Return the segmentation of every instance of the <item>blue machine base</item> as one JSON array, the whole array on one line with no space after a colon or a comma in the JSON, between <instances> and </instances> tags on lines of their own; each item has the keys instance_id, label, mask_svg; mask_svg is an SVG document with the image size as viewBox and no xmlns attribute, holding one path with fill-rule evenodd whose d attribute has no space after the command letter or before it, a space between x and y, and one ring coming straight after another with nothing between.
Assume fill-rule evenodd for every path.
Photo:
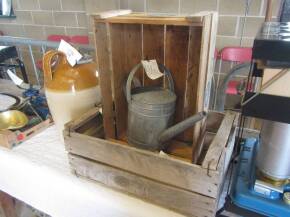
<instances>
[{"instance_id":1,"label":"blue machine base","mask_svg":"<svg viewBox=\"0 0 290 217\"><path fill-rule=\"evenodd\" d=\"M235 204L240 207L263 215L277 217L290 217L290 206L285 203L281 197L280 198L272 199L269 197L257 194L253 189L254 184L255 180L255 163L256 151L258 144L258 140L254 138L247 138L241 145L241 152L239 158L239 160L235 174L230 197Z\"/></svg>"}]
</instances>

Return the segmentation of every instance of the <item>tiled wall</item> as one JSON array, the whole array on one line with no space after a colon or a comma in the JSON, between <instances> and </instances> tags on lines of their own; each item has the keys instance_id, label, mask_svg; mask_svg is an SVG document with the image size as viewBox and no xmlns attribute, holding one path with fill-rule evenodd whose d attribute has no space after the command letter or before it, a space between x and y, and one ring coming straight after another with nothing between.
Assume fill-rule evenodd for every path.
<instances>
[{"instance_id":1,"label":"tiled wall","mask_svg":"<svg viewBox=\"0 0 290 217\"><path fill-rule=\"evenodd\" d=\"M40 39L46 39L47 35L53 34L57 34L76 35L74 34L84 35L89 34L92 38L92 29L87 14L93 12L123 8L129 8L135 11L141 12L156 13L185 14L190 14L204 10L213 10L218 11L220 15L219 20L217 43L217 48L221 48L227 45L239 45L250 46L257 31L264 19L266 3L266 0L248 0L251 2L247 18L245 20L245 10L247 0L13 0L14 9L16 15L16 19L0 19L0 29L7 35L33 38ZM280 0L274 0L274 15L276 16L279 6ZM243 39L241 42L242 29L244 25Z\"/></svg>"},{"instance_id":2,"label":"tiled wall","mask_svg":"<svg viewBox=\"0 0 290 217\"><path fill-rule=\"evenodd\" d=\"M220 15L219 19L217 41L216 47L220 49L225 46L251 46L255 35L264 19L266 4L267 0L12 0L14 9L16 15L16 19L0 19L0 29L6 35L22 37L26 37L45 40L49 34L80 35L89 35L91 43L93 37L91 20L87 14L100 11L129 8L137 12L178 14L182 15L191 14L204 10L211 10L218 11ZM32 71L32 65L28 55L24 53L25 60L29 72ZM279 9L280 0L274 0L274 6L273 15L276 16ZM251 2L246 19L245 17L246 2ZM35 52L36 57L41 58L41 52Z\"/></svg>"},{"instance_id":3,"label":"tiled wall","mask_svg":"<svg viewBox=\"0 0 290 217\"><path fill-rule=\"evenodd\" d=\"M16 19L0 19L0 29L7 35L33 38L38 39L46 39L47 35L54 34L65 34L69 35L82 34L87 35L88 33L87 17L86 15L84 1L82 0L12 0L14 9L16 15Z\"/></svg>"},{"instance_id":4,"label":"tiled wall","mask_svg":"<svg viewBox=\"0 0 290 217\"><path fill-rule=\"evenodd\" d=\"M204 10L213 10L219 12L219 21L217 41L217 48L220 49L225 46L234 45L251 46L255 35L264 19L266 4L266 0L248 0L251 2L244 27L243 36L243 40L241 40L242 30L245 18L246 4L247 0L121 0L121 8L130 8L136 11L155 13L186 14L190 14ZM273 15L276 17L279 9L280 0L274 0L274 6Z\"/></svg>"}]
</instances>

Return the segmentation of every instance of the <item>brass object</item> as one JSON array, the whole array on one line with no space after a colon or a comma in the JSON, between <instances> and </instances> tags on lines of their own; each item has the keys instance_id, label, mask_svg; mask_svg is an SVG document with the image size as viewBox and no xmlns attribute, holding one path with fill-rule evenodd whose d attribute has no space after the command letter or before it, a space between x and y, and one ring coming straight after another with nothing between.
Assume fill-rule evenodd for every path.
<instances>
[{"instance_id":1,"label":"brass object","mask_svg":"<svg viewBox=\"0 0 290 217\"><path fill-rule=\"evenodd\" d=\"M260 171L258 171L257 176L259 180L260 178L260 180L271 184L271 185L279 187L284 185L288 183L290 181L286 179L275 179L272 177L270 177Z\"/></svg>"},{"instance_id":2,"label":"brass object","mask_svg":"<svg viewBox=\"0 0 290 217\"><path fill-rule=\"evenodd\" d=\"M10 111L5 111L0 113L0 130L9 129L18 129L24 127L28 122L29 121L27 117L24 113L17 110L8 110Z\"/></svg>"},{"instance_id":3,"label":"brass object","mask_svg":"<svg viewBox=\"0 0 290 217\"><path fill-rule=\"evenodd\" d=\"M283 199L286 204L290 205L290 192L285 192L283 195Z\"/></svg>"}]
</instances>

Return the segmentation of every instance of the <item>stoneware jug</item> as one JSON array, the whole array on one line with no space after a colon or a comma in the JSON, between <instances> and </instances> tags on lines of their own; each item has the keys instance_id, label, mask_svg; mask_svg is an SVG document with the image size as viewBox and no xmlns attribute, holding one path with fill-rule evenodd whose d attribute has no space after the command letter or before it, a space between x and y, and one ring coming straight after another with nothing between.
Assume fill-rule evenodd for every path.
<instances>
[{"instance_id":1,"label":"stoneware jug","mask_svg":"<svg viewBox=\"0 0 290 217\"><path fill-rule=\"evenodd\" d=\"M91 108L96 104L100 103L101 99L98 75L97 74L96 64L92 62L88 63L78 64L73 67L68 63L65 54L58 51L53 50L46 52L43 58L44 83L46 98L47 96L48 105L54 121L60 133L62 142L63 140L62 132L66 123L73 119L78 117Z\"/></svg>"}]
</instances>

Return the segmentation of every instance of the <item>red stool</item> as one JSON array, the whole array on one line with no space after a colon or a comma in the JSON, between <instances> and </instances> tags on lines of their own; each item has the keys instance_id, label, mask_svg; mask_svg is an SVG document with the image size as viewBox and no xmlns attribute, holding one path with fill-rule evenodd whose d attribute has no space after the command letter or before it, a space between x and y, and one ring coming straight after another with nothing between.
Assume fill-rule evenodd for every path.
<instances>
[{"instance_id":1,"label":"red stool","mask_svg":"<svg viewBox=\"0 0 290 217\"><path fill-rule=\"evenodd\" d=\"M248 47L226 47L222 49L220 53L220 57L221 61L225 61L234 62L239 64L247 62L251 62L252 54L252 48ZM238 81L229 81L228 87L226 91L227 94L234 94L234 95L238 94L238 86L242 83Z\"/></svg>"},{"instance_id":2,"label":"red stool","mask_svg":"<svg viewBox=\"0 0 290 217\"><path fill-rule=\"evenodd\" d=\"M71 39L71 43L80 44L89 44L89 38L88 36L78 35L74 35L76 36L72 36Z\"/></svg>"},{"instance_id":3,"label":"red stool","mask_svg":"<svg viewBox=\"0 0 290 217\"><path fill-rule=\"evenodd\" d=\"M252 57L252 48L248 47L226 47L222 49L220 53L220 59L223 61L229 61L239 63L250 62Z\"/></svg>"},{"instance_id":4,"label":"red stool","mask_svg":"<svg viewBox=\"0 0 290 217\"><path fill-rule=\"evenodd\" d=\"M65 40L67 42L71 42L71 40L70 36L62 35L50 35L47 37L47 41L51 41L58 42L62 40Z\"/></svg>"}]
</instances>

